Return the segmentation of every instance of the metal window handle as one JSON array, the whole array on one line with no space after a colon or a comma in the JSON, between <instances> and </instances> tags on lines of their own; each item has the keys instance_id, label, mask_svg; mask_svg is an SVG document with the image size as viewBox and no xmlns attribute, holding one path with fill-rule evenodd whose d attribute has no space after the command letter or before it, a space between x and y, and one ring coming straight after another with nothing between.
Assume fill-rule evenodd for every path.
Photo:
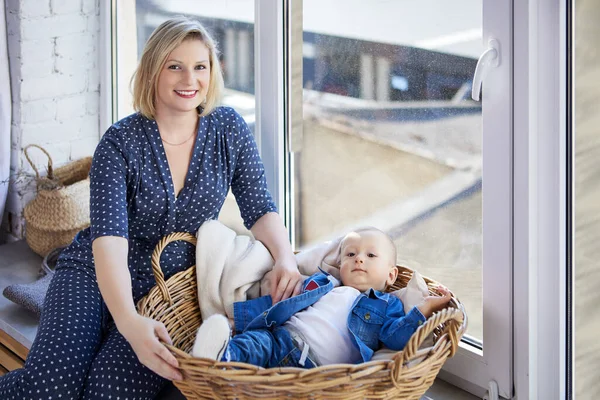
<instances>
[{"instance_id":1,"label":"metal window handle","mask_svg":"<svg viewBox=\"0 0 600 400\"><path fill-rule=\"evenodd\" d=\"M476 66L472 84L472 99L476 101L480 101L480 95L482 83L491 67L498 67L500 64L500 53L499 42L495 39L490 39L488 43L488 48L480 57Z\"/></svg>"}]
</instances>

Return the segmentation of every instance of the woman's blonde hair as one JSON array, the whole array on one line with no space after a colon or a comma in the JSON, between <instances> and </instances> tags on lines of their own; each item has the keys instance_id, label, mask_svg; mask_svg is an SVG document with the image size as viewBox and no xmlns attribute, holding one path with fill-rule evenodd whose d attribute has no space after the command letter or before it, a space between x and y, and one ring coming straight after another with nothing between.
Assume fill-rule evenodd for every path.
<instances>
[{"instance_id":1,"label":"woman's blonde hair","mask_svg":"<svg viewBox=\"0 0 600 400\"><path fill-rule=\"evenodd\" d=\"M184 41L190 39L201 40L209 50L210 76L210 81L206 99L201 108L200 116L204 116L210 113L218 104L223 93L224 87L222 71L218 56L218 51L216 43L203 26L197 21L184 16L180 16L165 21L153 31L145 45L140 61L131 80L133 88L133 108L149 119L155 119L156 110L155 106L158 78L169 54Z\"/></svg>"}]
</instances>

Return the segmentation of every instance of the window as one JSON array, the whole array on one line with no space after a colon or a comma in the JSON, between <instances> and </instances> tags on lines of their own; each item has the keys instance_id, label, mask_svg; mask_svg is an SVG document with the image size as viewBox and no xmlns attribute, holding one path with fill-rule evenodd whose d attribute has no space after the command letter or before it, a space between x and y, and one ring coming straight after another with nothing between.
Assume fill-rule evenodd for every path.
<instances>
[{"instance_id":1,"label":"window","mask_svg":"<svg viewBox=\"0 0 600 400\"><path fill-rule=\"evenodd\" d=\"M469 316L469 329L458 354L445 365L445 378L461 386L461 379L486 390L492 381L498 384L500 394L508 398L512 390L512 208L512 103L511 50L512 37L510 3L500 2L483 7L482 1L370 2L368 7L361 1L303 0L300 12L292 1L287 30L291 32L289 57L302 53L302 72L287 58L289 76L302 77L301 112L295 106L299 101L293 77L288 88L289 120L301 119L301 130L292 122L288 127L289 138L282 149L287 155L284 192L288 199L288 221L297 250L335 237L357 226L374 225L391 234L397 246L400 264L416 270L450 287L465 305ZM485 77L481 103L471 100L471 86L477 61L492 36L502 43L502 63ZM302 36L301 46L295 44L298 35Z\"/></svg>"},{"instance_id":2,"label":"window","mask_svg":"<svg viewBox=\"0 0 600 400\"><path fill-rule=\"evenodd\" d=\"M377 226L390 234L396 243L400 263L451 287L468 308L470 319L469 335L480 343L482 338L481 259L482 237L482 209L481 192L482 164L481 103L470 100L470 87L477 59L482 51L481 2L445 2L434 13L416 5L410 8L406 3L375 1L366 8L364 2L347 2L304 0L303 17L303 125L301 143L294 149L295 223L295 243L299 249L330 239L351 228L366 225ZM341 17L333 20L327 17L333 13ZM368 7L369 17L362 17Z\"/></svg>"},{"instance_id":3,"label":"window","mask_svg":"<svg viewBox=\"0 0 600 400\"><path fill-rule=\"evenodd\" d=\"M165 20L175 15L187 15L195 18L203 24L216 41L221 54L220 59L224 74L225 90L223 104L235 108L247 122L251 130L255 128L254 67L254 0L238 0L234 2L218 2L206 0L192 2L184 0L128 0L116 2L116 90L115 121L133 113L130 81L146 42L153 30ZM239 233L249 233L244 227L234 198L230 191L220 215L221 221Z\"/></svg>"}]
</instances>

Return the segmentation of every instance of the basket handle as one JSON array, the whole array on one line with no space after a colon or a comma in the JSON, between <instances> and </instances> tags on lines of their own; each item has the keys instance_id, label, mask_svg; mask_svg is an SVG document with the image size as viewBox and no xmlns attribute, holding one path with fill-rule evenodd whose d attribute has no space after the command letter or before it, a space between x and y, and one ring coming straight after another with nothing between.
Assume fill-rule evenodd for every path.
<instances>
[{"instance_id":1,"label":"basket handle","mask_svg":"<svg viewBox=\"0 0 600 400\"><path fill-rule=\"evenodd\" d=\"M418 355L418 349L426 338L440 325L446 322L451 321L450 325L460 324L459 329L445 329L445 333L447 333L450 339L450 352L449 357L452 357L458 349L459 342L466 328L467 320L463 305L453 299L450 301L455 307L446 308L434 314L427 320L425 324L420 326L412 336L402 352L399 352L393 359L393 365L391 369L392 379L396 383L400 377L401 371L404 364Z\"/></svg>"},{"instance_id":2,"label":"basket handle","mask_svg":"<svg viewBox=\"0 0 600 400\"><path fill-rule=\"evenodd\" d=\"M35 171L36 177L39 181L40 177L39 172L35 165L30 158L28 154L28 148L35 147L39 149L46 155L48 159L47 174L47 178L51 180L53 179L53 164L52 159L49 153L42 147L38 145L34 144L30 144L23 149L24 154L31 167Z\"/></svg>"},{"instance_id":3,"label":"basket handle","mask_svg":"<svg viewBox=\"0 0 600 400\"><path fill-rule=\"evenodd\" d=\"M163 237L156 246L153 252L151 260L152 268L155 277L156 283L160 290L163 296L163 299L170 305L174 304L165 283L164 274L160 266L160 257L163 250L169 243L180 240L185 241L195 246L197 242L196 236L186 232L175 232Z\"/></svg>"}]
</instances>

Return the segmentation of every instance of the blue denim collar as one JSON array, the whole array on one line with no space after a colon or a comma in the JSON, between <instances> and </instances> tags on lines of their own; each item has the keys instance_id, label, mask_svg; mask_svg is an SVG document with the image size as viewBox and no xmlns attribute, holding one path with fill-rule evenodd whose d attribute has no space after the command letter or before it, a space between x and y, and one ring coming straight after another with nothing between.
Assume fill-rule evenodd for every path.
<instances>
[{"instance_id":1,"label":"blue denim collar","mask_svg":"<svg viewBox=\"0 0 600 400\"><path fill-rule=\"evenodd\" d=\"M386 304L389 300L389 293L385 293L371 288L364 292L364 294L369 298L375 298L386 302Z\"/></svg>"}]
</instances>

